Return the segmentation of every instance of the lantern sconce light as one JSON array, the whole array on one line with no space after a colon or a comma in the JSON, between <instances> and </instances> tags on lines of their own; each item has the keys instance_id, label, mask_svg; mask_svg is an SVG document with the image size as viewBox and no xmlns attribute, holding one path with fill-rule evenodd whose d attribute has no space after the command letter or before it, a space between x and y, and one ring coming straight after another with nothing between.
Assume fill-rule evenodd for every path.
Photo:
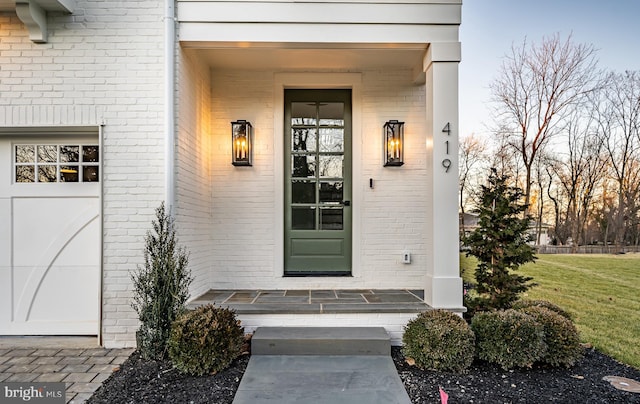
<instances>
[{"instance_id":1,"label":"lantern sconce light","mask_svg":"<svg viewBox=\"0 0 640 404\"><path fill-rule=\"evenodd\" d=\"M400 122L396 120L390 120L385 123L383 127L384 139L384 166L402 166L404 163L403 153L404 149L404 122Z\"/></svg>"},{"instance_id":2,"label":"lantern sconce light","mask_svg":"<svg viewBox=\"0 0 640 404\"><path fill-rule=\"evenodd\" d=\"M239 120L231 123L232 131L232 164L235 166L252 166L253 142L252 126L250 122L243 120Z\"/></svg>"}]
</instances>

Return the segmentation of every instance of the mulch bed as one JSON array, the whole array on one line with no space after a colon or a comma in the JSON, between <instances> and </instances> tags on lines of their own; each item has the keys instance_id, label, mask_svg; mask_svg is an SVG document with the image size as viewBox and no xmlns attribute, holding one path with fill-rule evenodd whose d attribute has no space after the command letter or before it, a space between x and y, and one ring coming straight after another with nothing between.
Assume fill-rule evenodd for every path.
<instances>
[{"instance_id":1,"label":"mulch bed","mask_svg":"<svg viewBox=\"0 0 640 404\"><path fill-rule=\"evenodd\" d=\"M440 403L439 386L449 395L449 404L462 403L541 403L546 402L573 403L640 403L640 394L618 390L602 378L606 376L619 376L640 382L640 371L620 363L592 349L587 349L584 358L570 369L538 367L526 370L505 371L498 367L477 360L466 374L457 374L421 370L406 363L398 347L392 347L392 357L413 404ZM167 361L144 361L135 352L94 394L88 403L170 403L174 404L191 403L231 403L249 360L249 355L241 356L227 369L214 375L193 377L181 374Z\"/></svg>"}]
</instances>

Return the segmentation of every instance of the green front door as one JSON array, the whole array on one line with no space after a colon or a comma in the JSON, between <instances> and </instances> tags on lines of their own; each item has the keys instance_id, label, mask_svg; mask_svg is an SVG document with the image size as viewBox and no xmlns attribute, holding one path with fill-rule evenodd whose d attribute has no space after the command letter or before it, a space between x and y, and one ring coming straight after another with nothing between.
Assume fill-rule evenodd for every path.
<instances>
[{"instance_id":1,"label":"green front door","mask_svg":"<svg viewBox=\"0 0 640 404\"><path fill-rule=\"evenodd\" d=\"M285 90L285 165L285 276L351 275L351 90Z\"/></svg>"}]
</instances>

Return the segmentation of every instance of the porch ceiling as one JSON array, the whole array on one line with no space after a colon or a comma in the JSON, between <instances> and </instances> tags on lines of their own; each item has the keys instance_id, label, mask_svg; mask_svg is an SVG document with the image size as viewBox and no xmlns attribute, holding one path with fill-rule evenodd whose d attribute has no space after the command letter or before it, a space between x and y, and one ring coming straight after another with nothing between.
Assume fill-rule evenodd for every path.
<instances>
[{"instance_id":1,"label":"porch ceiling","mask_svg":"<svg viewBox=\"0 0 640 404\"><path fill-rule=\"evenodd\" d=\"M236 69L249 70L354 70L388 68L403 68L421 70L423 57L426 51L427 44L420 45L356 44L340 47L335 44L328 45L318 44L205 44L186 44L181 45L198 54L201 59L213 69L218 70Z\"/></svg>"}]
</instances>

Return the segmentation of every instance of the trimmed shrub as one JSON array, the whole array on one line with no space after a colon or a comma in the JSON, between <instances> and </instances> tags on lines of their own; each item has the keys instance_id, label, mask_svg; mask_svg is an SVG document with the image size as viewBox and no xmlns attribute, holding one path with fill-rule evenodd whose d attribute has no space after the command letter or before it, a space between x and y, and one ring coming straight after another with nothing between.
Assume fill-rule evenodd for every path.
<instances>
[{"instance_id":1,"label":"trimmed shrub","mask_svg":"<svg viewBox=\"0 0 640 404\"><path fill-rule=\"evenodd\" d=\"M566 311L560 307L548 301L544 300L519 300L512 305L512 308L517 310L526 308L531 307L543 307L552 311L556 313L569 320L572 320L572 316Z\"/></svg>"},{"instance_id":2,"label":"trimmed shrub","mask_svg":"<svg viewBox=\"0 0 640 404\"><path fill-rule=\"evenodd\" d=\"M511 309L502 311L486 312L477 313L472 319L471 327L476 337L476 348L479 359L497 364L506 370L517 367L530 367L544 356L547 349L544 339L544 333L543 326L532 317L522 312Z\"/></svg>"},{"instance_id":3,"label":"trimmed shrub","mask_svg":"<svg viewBox=\"0 0 640 404\"><path fill-rule=\"evenodd\" d=\"M555 367L563 366L569 368L582 356L582 348L580 344L578 331L570 320L555 312L547 308L540 306L530 306L519 310L531 316L544 327L544 340L547 346L547 351L539 361Z\"/></svg>"},{"instance_id":4,"label":"trimmed shrub","mask_svg":"<svg viewBox=\"0 0 640 404\"><path fill-rule=\"evenodd\" d=\"M198 376L211 373L215 373L228 367L242 352L244 342L244 330L240 325L233 311L226 308L217 308L210 304L182 314L172 325L171 332L168 343L170 360L177 369L184 373Z\"/></svg>"},{"instance_id":5,"label":"trimmed shrub","mask_svg":"<svg viewBox=\"0 0 640 404\"><path fill-rule=\"evenodd\" d=\"M408 322L403 337L403 353L405 357L413 359L418 367L425 369L458 372L464 372L471 364L474 357L474 347L475 339L470 327L462 318L455 314L444 310L434 310L424 312Z\"/></svg>"}]
</instances>

